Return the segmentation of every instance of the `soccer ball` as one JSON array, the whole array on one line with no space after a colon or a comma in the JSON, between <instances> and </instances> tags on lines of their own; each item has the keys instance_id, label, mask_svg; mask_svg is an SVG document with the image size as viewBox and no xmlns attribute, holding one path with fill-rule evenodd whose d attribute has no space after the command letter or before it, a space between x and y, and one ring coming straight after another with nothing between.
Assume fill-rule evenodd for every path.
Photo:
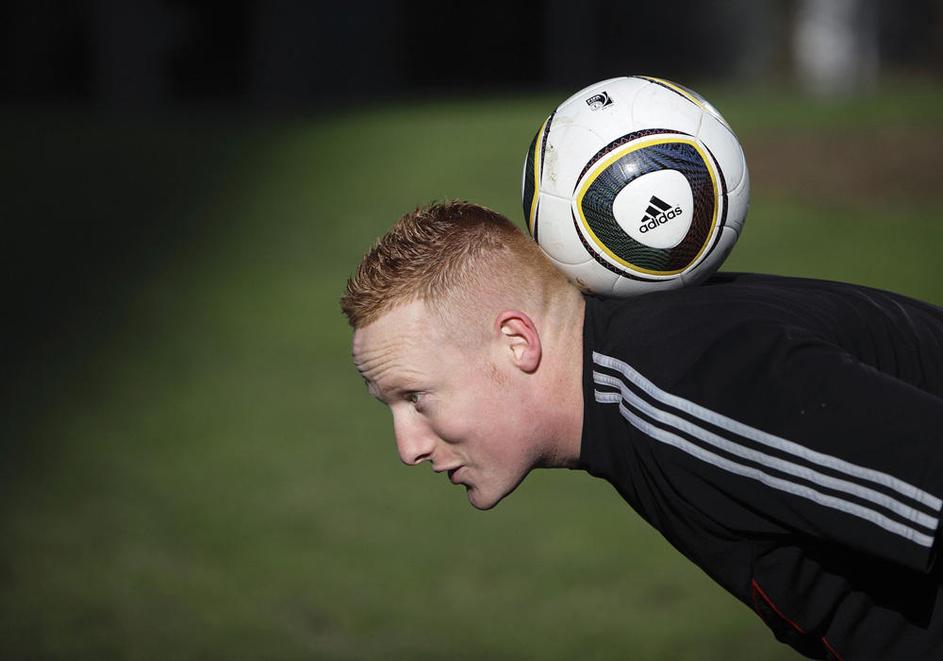
<instances>
[{"instance_id":1,"label":"soccer ball","mask_svg":"<svg viewBox=\"0 0 943 661\"><path fill-rule=\"evenodd\" d=\"M645 76L632 76L605 80L581 90L556 108L537 131L525 159L522 186L523 209L528 231L558 268L585 290L605 295L628 296L699 283L716 271L731 250L742 229L748 208L749 179L743 151L731 128L716 109L696 93L671 81Z\"/></svg>"}]
</instances>

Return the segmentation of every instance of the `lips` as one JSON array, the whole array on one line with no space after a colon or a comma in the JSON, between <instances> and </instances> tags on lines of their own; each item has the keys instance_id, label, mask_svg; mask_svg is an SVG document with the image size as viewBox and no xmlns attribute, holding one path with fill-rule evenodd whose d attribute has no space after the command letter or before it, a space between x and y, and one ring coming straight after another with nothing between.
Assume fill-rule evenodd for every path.
<instances>
[{"instance_id":1,"label":"lips","mask_svg":"<svg viewBox=\"0 0 943 661\"><path fill-rule=\"evenodd\" d=\"M462 467L458 467L447 471L449 480L454 484L460 483L456 480L456 474L460 471Z\"/></svg>"}]
</instances>

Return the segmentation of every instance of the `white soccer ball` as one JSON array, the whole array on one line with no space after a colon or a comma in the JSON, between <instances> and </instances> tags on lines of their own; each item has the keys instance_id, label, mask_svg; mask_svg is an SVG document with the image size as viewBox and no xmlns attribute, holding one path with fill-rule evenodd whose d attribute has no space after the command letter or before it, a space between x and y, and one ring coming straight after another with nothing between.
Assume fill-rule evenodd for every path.
<instances>
[{"instance_id":1,"label":"white soccer ball","mask_svg":"<svg viewBox=\"0 0 943 661\"><path fill-rule=\"evenodd\" d=\"M538 130L525 159L522 187L524 214L529 232L554 263L582 289L605 295L628 296L699 283L717 270L737 240L748 212L749 178L743 151L728 123L703 97L676 83L647 76L630 76L601 81L582 90L559 105Z\"/></svg>"}]
</instances>

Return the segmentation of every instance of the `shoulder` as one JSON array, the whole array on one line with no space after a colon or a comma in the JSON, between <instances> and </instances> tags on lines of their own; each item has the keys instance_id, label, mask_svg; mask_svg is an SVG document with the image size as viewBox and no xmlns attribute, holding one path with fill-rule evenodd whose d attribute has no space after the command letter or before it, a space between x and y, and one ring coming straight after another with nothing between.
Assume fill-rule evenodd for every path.
<instances>
[{"instance_id":1,"label":"shoulder","mask_svg":"<svg viewBox=\"0 0 943 661\"><path fill-rule=\"evenodd\" d=\"M782 302L809 300L815 297L817 291L838 285L838 283L749 273L722 273L714 276L702 285L659 291L631 298L619 298L587 296L587 305L590 315L604 318L613 326L662 323L676 318L679 322L695 323L749 319L779 321L786 311Z\"/></svg>"},{"instance_id":2,"label":"shoulder","mask_svg":"<svg viewBox=\"0 0 943 661\"><path fill-rule=\"evenodd\" d=\"M720 273L700 286L656 292L629 299L587 297L587 341L614 351L641 346L651 350L661 347L668 350L721 345L726 338L814 338L857 352L886 336L893 339L907 340L906 333L926 335L943 329L943 310L897 294L862 286L832 281L746 273Z\"/></svg>"},{"instance_id":3,"label":"shoulder","mask_svg":"<svg viewBox=\"0 0 943 661\"><path fill-rule=\"evenodd\" d=\"M764 345L786 338L788 333L800 332L808 325L782 305L782 289L790 287L790 279L748 274L721 274L701 286L653 293L633 298L621 299L587 296L584 336L588 359L591 363L593 353L608 355L641 366L645 371L668 376L672 373L680 374L708 353L715 355L729 351L740 352L757 343Z\"/></svg>"}]
</instances>

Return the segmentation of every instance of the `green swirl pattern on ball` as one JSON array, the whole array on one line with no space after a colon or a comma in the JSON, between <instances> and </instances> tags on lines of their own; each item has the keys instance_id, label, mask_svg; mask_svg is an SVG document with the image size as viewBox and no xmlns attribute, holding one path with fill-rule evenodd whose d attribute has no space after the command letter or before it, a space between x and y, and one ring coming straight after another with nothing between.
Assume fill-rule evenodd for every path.
<instances>
[{"instance_id":1,"label":"green swirl pattern on ball","mask_svg":"<svg viewBox=\"0 0 943 661\"><path fill-rule=\"evenodd\" d=\"M714 181L701 153L688 141L668 141L642 147L628 152L613 162L595 177L583 195L580 204L585 221L592 232L612 254L632 267L655 274L673 274L684 270L699 256L710 237L717 203ZM646 174L666 169L678 171L685 177L691 188L694 208L691 225L685 238L675 247L668 249L653 248L636 241L620 227L613 214L613 204L616 197L630 182Z\"/></svg>"}]
</instances>

